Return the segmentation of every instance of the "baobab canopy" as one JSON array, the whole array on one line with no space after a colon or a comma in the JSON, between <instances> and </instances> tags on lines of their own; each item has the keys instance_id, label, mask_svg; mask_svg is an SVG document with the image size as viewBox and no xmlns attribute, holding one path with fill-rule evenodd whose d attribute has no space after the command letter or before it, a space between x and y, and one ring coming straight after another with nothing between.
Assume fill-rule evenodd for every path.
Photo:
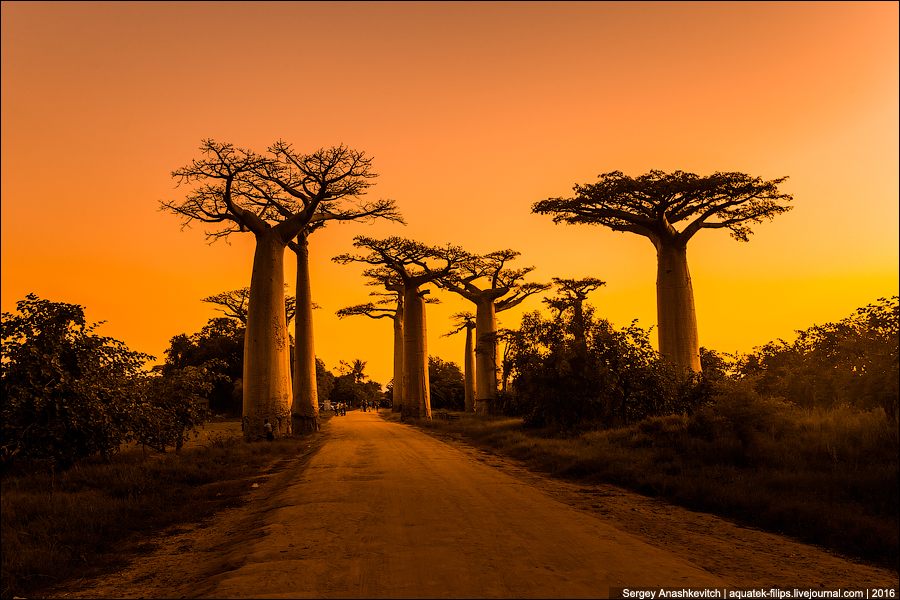
<instances>
[{"instance_id":1,"label":"baobab canopy","mask_svg":"<svg viewBox=\"0 0 900 600\"><path fill-rule=\"evenodd\" d=\"M656 235L671 236L684 245L700 228L728 228L735 239L746 242L752 232L749 223L758 223L792 209L780 203L792 201L792 195L778 192L777 188L787 177L767 181L741 173L718 173L705 177L680 171L668 174L658 169L636 178L631 178L618 171L601 174L597 183L574 186L575 196L570 198L551 198L533 204L533 213L554 215L554 222L602 224L616 231L628 231L649 237L652 241ZM692 220L679 232L674 228L674 224L688 219Z\"/></svg>"},{"instance_id":2,"label":"baobab canopy","mask_svg":"<svg viewBox=\"0 0 900 600\"><path fill-rule=\"evenodd\" d=\"M729 229L735 239L746 242L751 233L750 224L758 223L792 209L784 204L792 200L792 195L779 192L778 187L787 177L767 181L738 172L718 173L705 177L680 171L670 173L655 170L633 179L619 171L601 174L597 183L574 185L575 197L551 198L535 203L532 208L534 213L554 215L554 223L582 223L603 225L615 231L632 232L649 238L657 249L658 263L657 295L659 350L665 359L681 368L700 372L699 345L692 288L686 254L686 243L701 229ZM674 225L683 221L687 224L679 231Z\"/></svg>"}]
</instances>

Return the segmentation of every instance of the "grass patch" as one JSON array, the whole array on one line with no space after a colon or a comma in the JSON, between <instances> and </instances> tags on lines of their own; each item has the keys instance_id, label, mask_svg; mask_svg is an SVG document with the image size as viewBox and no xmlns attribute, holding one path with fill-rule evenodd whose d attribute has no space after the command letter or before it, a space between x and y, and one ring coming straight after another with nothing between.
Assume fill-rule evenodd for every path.
<instances>
[{"instance_id":1,"label":"grass patch","mask_svg":"<svg viewBox=\"0 0 900 600\"><path fill-rule=\"evenodd\" d=\"M316 438L300 436L275 441L247 443L223 434L216 434L204 445L185 449L178 455L171 454L146 456L138 449L120 453L109 461L87 460L64 472L5 473L2 482L2 597L36 597L69 579L106 573L127 564L132 555L150 550L145 538L180 524L200 522L220 509L237 504L255 482L276 471L281 460L296 456Z\"/></svg>"},{"instance_id":2,"label":"grass patch","mask_svg":"<svg viewBox=\"0 0 900 600\"><path fill-rule=\"evenodd\" d=\"M532 469L558 477L589 483L611 483L690 508L730 518L743 524L786 535L896 571L900 562L898 547L900 484L898 430L881 411L866 412L844 407L828 410L802 410L783 404L739 398L701 409L694 414L650 418L625 428L562 433L524 427L521 419L461 414L459 421L436 420L412 422L422 428L466 435L470 442L522 461Z\"/></svg>"}]
</instances>

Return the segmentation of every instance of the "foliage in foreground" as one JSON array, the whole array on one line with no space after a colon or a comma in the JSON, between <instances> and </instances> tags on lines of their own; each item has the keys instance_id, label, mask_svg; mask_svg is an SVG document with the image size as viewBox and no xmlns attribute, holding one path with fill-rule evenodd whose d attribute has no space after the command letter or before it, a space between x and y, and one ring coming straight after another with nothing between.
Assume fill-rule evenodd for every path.
<instances>
[{"instance_id":1,"label":"foliage in foreground","mask_svg":"<svg viewBox=\"0 0 900 600\"><path fill-rule=\"evenodd\" d=\"M2 394L2 433L0 437L0 461L5 469L15 463L42 463L52 467L69 468L79 459L96 455L107 457L117 451L123 443L137 440L165 452L166 445L180 448L187 432L203 422L208 415L198 404L199 394L209 391L218 377L218 363L168 370L162 377L143 371L143 363L153 357L127 349L122 342L93 333L100 323L87 324L82 306L42 300L31 294L17 304L18 314L2 313L2 369L0 373L0 390Z\"/></svg>"},{"instance_id":2,"label":"foliage in foreground","mask_svg":"<svg viewBox=\"0 0 900 600\"><path fill-rule=\"evenodd\" d=\"M131 408L139 402L143 361L151 357L127 349L121 342L92 333L100 324L87 324L82 306L49 302L30 294L17 304L19 315L3 313L2 328L2 459L4 464L16 459L49 459L66 466L79 457L112 452L130 435Z\"/></svg>"},{"instance_id":3,"label":"foliage in foreground","mask_svg":"<svg viewBox=\"0 0 900 600\"><path fill-rule=\"evenodd\" d=\"M237 501L263 473L262 468L280 457L296 458L299 450L310 443L308 438L298 436L269 443L247 443L220 434L204 446L185 449L180 455L168 454L145 458L139 450L117 455L109 461L90 459L80 462L77 468L60 473L44 472L4 475L2 486L2 597L38 597L68 579L99 574L121 565L131 553L148 551L143 538L176 524L199 521L216 511Z\"/></svg>"}]
</instances>

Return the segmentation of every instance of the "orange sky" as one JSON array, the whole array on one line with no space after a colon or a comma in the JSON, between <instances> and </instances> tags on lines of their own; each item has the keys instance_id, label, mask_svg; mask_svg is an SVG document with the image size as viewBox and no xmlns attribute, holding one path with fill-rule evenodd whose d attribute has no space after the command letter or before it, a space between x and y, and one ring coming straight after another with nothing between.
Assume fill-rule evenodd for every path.
<instances>
[{"instance_id":1,"label":"orange sky","mask_svg":"<svg viewBox=\"0 0 900 600\"><path fill-rule=\"evenodd\" d=\"M76 3L2 2L2 311L10 311L29 291L52 301L82 304L90 320L107 320L99 331L160 359L174 334L197 332L216 312L200 298L249 285L253 240L249 234L207 246L201 225L181 232L175 215L157 212L158 201L184 198L169 174L196 157L204 137L260 151L280 138L307 152L343 143L372 155L379 178L369 197L396 199L409 225L333 225L311 237L311 253L317 353L331 369L341 360L367 359L370 375L383 384L391 378L391 329L387 320L336 319L335 310L369 300L359 266L336 266L329 258L350 250L353 235L400 235L431 244L457 244L479 254L510 247L523 253L514 266L534 265L533 281L594 276L608 283L591 297L600 314L620 327L637 318L645 328L655 324L655 252L649 240L597 227L554 225L550 217L530 214L531 204L617 169L635 177L653 169L694 172L741 171L768 179L790 175L782 189L794 195L794 210L762 225L745 245L716 230L703 231L688 245L702 346L726 352L744 351L817 323L838 320L898 288L898 3L271 3ZM472 307L463 300L440 291L442 304L428 307L429 352L462 364L463 336L439 337L451 329L449 314ZM522 311L542 307L538 296L501 316L501 326L517 327ZM295 277L289 252L286 279Z\"/></svg>"}]
</instances>

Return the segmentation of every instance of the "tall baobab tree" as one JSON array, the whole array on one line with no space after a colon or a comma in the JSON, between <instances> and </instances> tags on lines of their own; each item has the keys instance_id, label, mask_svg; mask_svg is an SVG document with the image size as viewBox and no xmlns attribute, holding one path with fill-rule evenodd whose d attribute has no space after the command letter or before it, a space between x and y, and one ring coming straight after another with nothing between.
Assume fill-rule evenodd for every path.
<instances>
[{"instance_id":1,"label":"tall baobab tree","mask_svg":"<svg viewBox=\"0 0 900 600\"><path fill-rule=\"evenodd\" d=\"M328 196L319 203L315 214L288 245L296 255L297 263L296 291L297 295L297 316L295 320L295 346L292 413L295 428L305 433L318 431L318 404L312 312L313 307L309 269L309 236L330 222L367 221L379 218L404 223L393 200L384 199L366 203L359 199L367 190L376 175L370 171L371 160L359 152L340 146L311 155L297 154L289 143L278 142L269 150L275 157L275 166L263 174L263 179L277 186L283 193L269 197L263 187L260 192L283 219L289 219L291 214L302 207L322 189L328 189Z\"/></svg>"},{"instance_id":2,"label":"tall baobab tree","mask_svg":"<svg viewBox=\"0 0 900 600\"><path fill-rule=\"evenodd\" d=\"M455 269L439 280L439 285L464 297L476 305L475 368L476 393L475 406L479 412L487 409L488 403L495 398L498 386L499 344L496 313L516 306L529 296L549 288L547 284L523 283L519 281L532 271L533 267L514 270L505 268L506 264L521 254L512 250L502 250L482 256L473 256L468 260L461 262Z\"/></svg>"},{"instance_id":3,"label":"tall baobab tree","mask_svg":"<svg viewBox=\"0 0 900 600\"><path fill-rule=\"evenodd\" d=\"M377 301L352 306L340 309L336 313L339 318L360 315L375 319L388 318L392 319L394 336L393 351L393 374L392 397L393 403L392 412L400 412L402 404L403 358L403 286L391 270L382 269L369 269L363 273L372 279L367 285L375 285L382 286L387 292L371 292L370 295L380 297Z\"/></svg>"},{"instance_id":4,"label":"tall baobab tree","mask_svg":"<svg viewBox=\"0 0 900 600\"><path fill-rule=\"evenodd\" d=\"M452 335L464 330L466 331L464 366L464 401L465 411L471 413L475 413L476 377L475 367L476 361L475 348L473 338L473 332L476 328L476 320L475 315L470 312L461 312L453 315L452 318L456 320L458 326L454 330L444 335L447 336Z\"/></svg>"},{"instance_id":5,"label":"tall baobab tree","mask_svg":"<svg viewBox=\"0 0 900 600\"><path fill-rule=\"evenodd\" d=\"M428 360L426 338L425 295L428 291L419 288L449 274L452 269L470 256L460 248L451 246L441 248L428 246L408 239L393 237L380 240L357 235L354 242L354 247L369 250L367 255L346 254L335 257L334 261L342 264L360 262L392 270L403 285L403 317L404 339L403 397L401 419L418 418L431 418L428 373Z\"/></svg>"},{"instance_id":6,"label":"tall baobab tree","mask_svg":"<svg viewBox=\"0 0 900 600\"><path fill-rule=\"evenodd\" d=\"M687 242L701 229L727 228L737 241L747 241L751 233L750 224L772 218L793 208L782 203L792 201L792 195L778 192L778 187L787 177L767 181L738 172L720 172L704 177L680 171L670 173L654 170L637 178L631 178L618 171L601 174L597 183L574 186L575 197L551 198L535 203L532 208L533 213L554 215L554 222L600 224L615 231L635 233L649 238L656 248L658 261L657 292L659 351L663 358L683 371L700 372L699 342L691 280L687 260ZM674 225L683 221L687 222L680 231Z\"/></svg>"},{"instance_id":7,"label":"tall baobab tree","mask_svg":"<svg viewBox=\"0 0 900 600\"><path fill-rule=\"evenodd\" d=\"M195 186L182 203L162 202L162 208L183 217L183 226L195 221L219 224L221 228L206 234L212 241L228 237L231 233L248 231L254 234L256 243L251 280L244 350L243 405L244 436L246 440L257 439L263 435L263 425L266 418L274 425L276 435L290 435L292 431L290 415L291 391L288 345L284 306L283 254L287 244L311 218L323 197L315 198L309 208L279 222L274 222L275 215L269 205L256 202L258 188L266 188L266 183L258 178L258 173L270 166L271 160L255 153L206 139L199 148L204 157L172 173L180 185L191 184Z\"/></svg>"},{"instance_id":8,"label":"tall baobab tree","mask_svg":"<svg viewBox=\"0 0 900 600\"><path fill-rule=\"evenodd\" d=\"M220 229L206 234L213 241L236 232L253 232L256 243L248 306L243 385L243 414L245 439L256 439L262 435L264 419L270 419L278 435L290 435L292 431L291 407L293 402L284 303L284 252L288 244L305 229L319 212L320 205L348 195L358 194L368 186L370 159L342 146L305 155L292 154L289 161L284 155L285 145L280 142L269 149L269 155L265 156L207 139L200 148L204 157L172 173L179 183L195 186L184 202L162 202L162 208L184 217L184 226L195 220L219 225Z\"/></svg>"}]
</instances>

